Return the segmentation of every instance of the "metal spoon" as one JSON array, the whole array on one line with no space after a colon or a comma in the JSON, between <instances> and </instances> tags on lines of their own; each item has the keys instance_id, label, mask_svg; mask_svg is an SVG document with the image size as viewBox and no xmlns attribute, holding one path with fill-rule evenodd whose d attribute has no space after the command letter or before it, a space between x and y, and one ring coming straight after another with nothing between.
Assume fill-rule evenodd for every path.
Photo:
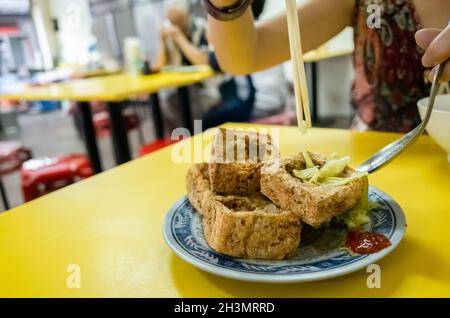
<instances>
[{"instance_id":1,"label":"metal spoon","mask_svg":"<svg viewBox=\"0 0 450 318\"><path fill-rule=\"evenodd\" d=\"M388 164L398 156L409 146L415 142L425 129L429 121L434 105L435 99L439 86L439 81L442 74L445 62L437 66L434 76L426 114L421 124L401 138L388 145L376 153L356 169L357 171L371 173Z\"/></svg>"}]
</instances>

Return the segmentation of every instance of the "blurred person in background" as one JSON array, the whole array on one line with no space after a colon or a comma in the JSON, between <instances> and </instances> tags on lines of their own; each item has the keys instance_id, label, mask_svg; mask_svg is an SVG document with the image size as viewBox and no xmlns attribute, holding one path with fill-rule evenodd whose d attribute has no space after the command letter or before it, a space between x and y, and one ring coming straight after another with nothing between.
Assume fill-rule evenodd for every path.
<instances>
[{"instance_id":1,"label":"blurred person in background","mask_svg":"<svg viewBox=\"0 0 450 318\"><path fill-rule=\"evenodd\" d=\"M160 31L160 40L158 54L152 68L158 70L166 66L199 65L208 63L208 43L206 37L206 22L203 18L190 15L188 2L184 0L169 0L166 5L166 18Z\"/></svg>"},{"instance_id":2,"label":"blurred person in background","mask_svg":"<svg viewBox=\"0 0 450 318\"><path fill-rule=\"evenodd\" d=\"M303 51L307 52L319 46L332 38L348 26L353 27L354 32L355 52L353 56L355 75L351 96L355 114L352 127L359 130L376 130L406 132L415 127L420 121L416 103L420 99L429 95L430 85L424 79L427 69L444 62L450 57L450 26L447 26L450 18L450 0L382 0L376 1L354 0L305 0L298 6L298 14L300 18ZM251 0L204 0L205 7L209 8L209 34L222 69L227 72L237 74L250 74L279 64L289 59L290 55L286 15L281 15L255 25L253 16L249 8ZM238 5L244 8L235 14L224 13L223 8ZM446 62L443 80L450 81L450 62Z\"/></svg>"},{"instance_id":3,"label":"blurred person in background","mask_svg":"<svg viewBox=\"0 0 450 318\"><path fill-rule=\"evenodd\" d=\"M168 67L175 67L208 64L209 50L206 32L206 21L202 18L191 15L188 1L182 0L169 0L165 5L166 18L160 31L160 40L158 54L152 67L153 70L158 71ZM195 85L189 87L189 92L192 103L192 117L195 119L201 118L202 114L220 101L220 94L218 90L216 81L213 79L203 83ZM163 114L169 134L174 129L183 125L180 116L180 107L185 107L185 105L181 105L176 90L165 90L160 93Z\"/></svg>"}]
</instances>

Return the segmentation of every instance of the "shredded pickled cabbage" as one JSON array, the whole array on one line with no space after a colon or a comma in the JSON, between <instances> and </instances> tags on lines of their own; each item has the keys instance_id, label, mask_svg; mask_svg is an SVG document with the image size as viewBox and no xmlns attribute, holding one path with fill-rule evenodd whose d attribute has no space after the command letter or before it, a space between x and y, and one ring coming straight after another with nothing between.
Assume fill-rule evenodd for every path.
<instances>
[{"instance_id":1,"label":"shredded pickled cabbage","mask_svg":"<svg viewBox=\"0 0 450 318\"><path fill-rule=\"evenodd\" d=\"M306 164L306 168L302 170L293 170L291 174L304 182L312 183L318 185L342 186L355 181L367 175L368 173L354 172L349 176L346 177L342 176L345 169L348 165L350 161L350 156L338 157L336 153L334 153L328 156L326 161L320 168L314 164L307 151L306 150L302 152ZM347 212L335 218L336 222L343 223L351 230L359 228L370 221L370 211L377 207L376 203L369 201L368 194L368 186L366 186L361 199L356 205L356 206Z\"/></svg>"},{"instance_id":2,"label":"shredded pickled cabbage","mask_svg":"<svg viewBox=\"0 0 450 318\"><path fill-rule=\"evenodd\" d=\"M327 160L335 159L339 158L337 153L335 152L331 153L331 154L327 156Z\"/></svg>"},{"instance_id":3,"label":"shredded pickled cabbage","mask_svg":"<svg viewBox=\"0 0 450 318\"><path fill-rule=\"evenodd\" d=\"M370 211L377 207L377 203L369 200L368 193L368 187L365 187L363 195L361 199L354 208L350 210L342 215L336 217L336 222L343 222L350 230L354 230L359 228L370 221Z\"/></svg>"},{"instance_id":4,"label":"shredded pickled cabbage","mask_svg":"<svg viewBox=\"0 0 450 318\"><path fill-rule=\"evenodd\" d=\"M315 166L311 158L306 150L303 150L302 153L303 156L306 164L306 168L308 169L316 167Z\"/></svg>"},{"instance_id":5,"label":"shredded pickled cabbage","mask_svg":"<svg viewBox=\"0 0 450 318\"><path fill-rule=\"evenodd\" d=\"M298 178L303 180L307 180L311 179L318 169L319 168L313 167L315 168L311 168L302 170L298 170L294 169L293 172L294 176Z\"/></svg>"},{"instance_id":6,"label":"shredded pickled cabbage","mask_svg":"<svg viewBox=\"0 0 450 318\"><path fill-rule=\"evenodd\" d=\"M322 179L321 179L320 183L323 184L336 186L340 186L348 184L367 175L367 173L354 172L351 176L347 177L330 177Z\"/></svg>"},{"instance_id":7,"label":"shredded pickled cabbage","mask_svg":"<svg viewBox=\"0 0 450 318\"><path fill-rule=\"evenodd\" d=\"M319 177L319 179L330 178L339 176L344 170L347 166L350 161L350 157L346 156L345 157L334 159L327 160L324 165L320 168Z\"/></svg>"},{"instance_id":8,"label":"shredded pickled cabbage","mask_svg":"<svg viewBox=\"0 0 450 318\"><path fill-rule=\"evenodd\" d=\"M293 175L305 182L313 183L318 185L322 184L338 186L350 183L366 175L366 173L360 173L356 172L346 178L341 176L350 161L350 157L346 156L340 158L334 153L327 157L325 164L321 168L315 166L307 151L302 151L302 152L306 165L306 169L301 170L295 169L292 172Z\"/></svg>"},{"instance_id":9,"label":"shredded pickled cabbage","mask_svg":"<svg viewBox=\"0 0 450 318\"><path fill-rule=\"evenodd\" d=\"M300 179L305 182L306 182L317 179L317 178L319 174L319 168L315 167L305 169L303 170L293 170L293 172L294 176Z\"/></svg>"}]
</instances>

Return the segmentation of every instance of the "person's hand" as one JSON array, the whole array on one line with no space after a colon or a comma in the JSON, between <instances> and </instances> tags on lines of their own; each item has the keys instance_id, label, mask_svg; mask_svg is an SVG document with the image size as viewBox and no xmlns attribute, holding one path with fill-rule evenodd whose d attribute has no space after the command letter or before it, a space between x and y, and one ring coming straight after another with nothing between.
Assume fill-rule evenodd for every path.
<instances>
[{"instance_id":1,"label":"person's hand","mask_svg":"<svg viewBox=\"0 0 450 318\"><path fill-rule=\"evenodd\" d=\"M162 27L160 31L160 36L161 40L165 41L169 36L168 28L166 27Z\"/></svg>"},{"instance_id":2,"label":"person's hand","mask_svg":"<svg viewBox=\"0 0 450 318\"><path fill-rule=\"evenodd\" d=\"M179 27L174 25L170 25L170 26L163 27L161 31L161 36L163 39L172 38L175 42L181 35L182 37L182 32Z\"/></svg>"},{"instance_id":3,"label":"person's hand","mask_svg":"<svg viewBox=\"0 0 450 318\"><path fill-rule=\"evenodd\" d=\"M446 61L441 80L442 82L450 81L450 60L449 62L450 54L450 26L449 26L443 30L430 28L419 30L415 36L417 44L426 51L425 52L422 58L422 64L426 67L430 68ZM434 75L435 69L429 74L429 80L432 81Z\"/></svg>"}]
</instances>

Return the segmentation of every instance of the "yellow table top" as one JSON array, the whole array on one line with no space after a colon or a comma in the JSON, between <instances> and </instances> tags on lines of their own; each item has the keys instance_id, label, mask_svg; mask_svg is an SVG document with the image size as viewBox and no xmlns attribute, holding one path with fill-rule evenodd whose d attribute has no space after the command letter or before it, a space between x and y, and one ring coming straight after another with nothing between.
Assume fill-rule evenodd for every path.
<instances>
[{"instance_id":1,"label":"yellow table top","mask_svg":"<svg viewBox=\"0 0 450 318\"><path fill-rule=\"evenodd\" d=\"M85 70L81 69L83 70L75 70L73 74L71 74L71 77L75 79L83 79L95 77L108 76L121 73L123 71L120 69L101 69Z\"/></svg>"},{"instance_id":2,"label":"yellow table top","mask_svg":"<svg viewBox=\"0 0 450 318\"><path fill-rule=\"evenodd\" d=\"M153 93L166 88L190 85L207 79L213 76L214 74L211 68L206 66L199 66L197 71L187 72L164 72L157 74L145 76L132 76L125 74L121 74L97 77L86 79L73 80L68 82L52 84L47 86L39 87L26 87L22 89L10 92L0 92L0 99L13 100L26 100L30 101L43 100L65 100L88 101L96 100L103 101L122 101L136 95Z\"/></svg>"},{"instance_id":3,"label":"yellow table top","mask_svg":"<svg viewBox=\"0 0 450 318\"><path fill-rule=\"evenodd\" d=\"M352 54L354 49L350 47L346 48L340 48L334 49L324 48L320 48L315 50L309 51L309 52L305 54L303 58L305 62L318 62L324 60L348 55Z\"/></svg>"},{"instance_id":4,"label":"yellow table top","mask_svg":"<svg viewBox=\"0 0 450 318\"><path fill-rule=\"evenodd\" d=\"M348 27L339 34L318 48L314 50L310 51L304 55L304 62L316 62L327 59L348 55L352 54L354 50L353 30Z\"/></svg>"},{"instance_id":5,"label":"yellow table top","mask_svg":"<svg viewBox=\"0 0 450 318\"><path fill-rule=\"evenodd\" d=\"M164 216L173 203L185 194L185 174L190 165L172 163L171 148L167 148L41 198L0 215L0 296L39 297L51 296L68 297L148 296L153 297L220 297L224 296L253 297L297 297L434 296L450 296L450 262L448 225L450 221L450 168L444 152L427 136L422 136L418 142L390 165L370 177L371 183L389 193L403 208L409 224L404 239L397 249L378 263L382 271L381 289L370 289L366 287L367 274L364 270L342 277L320 282L286 285L257 284L235 281L205 273L180 259L170 250L163 240L162 227ZM312 129L303 137L296 128L280 128L281 151L283 155L297 154L303 144L312 151L324 153L337 152L351 156L353 165L357 165L378 149L397 138L397 134L369 132L365 133L326 129ZM68 268L70 264L80 265L81 289L67 289ZM204 135L204 139L210 142L211 132ZM251 127L247 125L231 124L232 127ZM194 140L202 141L199 134Z\"/></svg>"}]
</instances>

